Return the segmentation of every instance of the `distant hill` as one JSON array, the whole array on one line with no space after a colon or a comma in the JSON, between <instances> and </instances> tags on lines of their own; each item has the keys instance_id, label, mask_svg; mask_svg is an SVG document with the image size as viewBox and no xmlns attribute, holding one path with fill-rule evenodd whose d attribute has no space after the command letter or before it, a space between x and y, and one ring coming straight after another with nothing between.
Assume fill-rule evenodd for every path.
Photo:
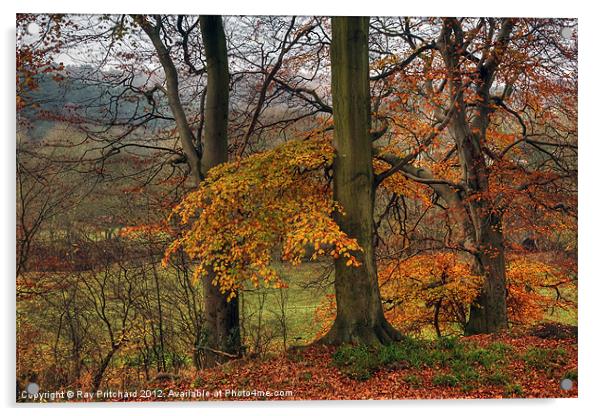
<instances>
[{"instance_id":1,"label":"distant hill","mask_svg":"<svg viewBox=\"0 0 602 416\"><path fill-rule=\"evenodd\" d=\"M115 74L108 72L100 73L92 68L85 66L71 66L58 73L41 73L36 76L38 87L34 90L19 91L25 102L25 106L17 115L17 120L21 128L25 128L29 137L35 140L42 138L57 122L65 122L82 120L107 125L126 122L133 117L139 117L149 110L150 106L145 95L133 91L119 78L119 74ZM154 120L150 123L150 127L158 127L160 123L166 123L165 120Z\"/></svg>"}]
</instances>

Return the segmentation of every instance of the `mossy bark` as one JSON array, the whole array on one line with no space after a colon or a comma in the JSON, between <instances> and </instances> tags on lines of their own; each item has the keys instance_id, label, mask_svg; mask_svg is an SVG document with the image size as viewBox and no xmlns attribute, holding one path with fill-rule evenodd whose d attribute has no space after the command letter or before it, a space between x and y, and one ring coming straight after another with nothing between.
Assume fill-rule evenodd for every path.
<instances>
[{"instance_id":1,"label":"mossy bark","mask_svg":"<svg viewBox=\"0 0 602 416\"><path fill-rule=\"evenodd\" d=\"M372 143L370 137L370 102L368 56L368 17L334 17L332 21L332 41L331 45L333 112L334 116L334 143L336 151L334 166L334 198L344 210L343 214L336 213L335 219L343 231L358 241L363 250L355 254L362 265L358 267L347 266L345 257L335 260L335 282L337 313L333 327L320 342L330 344L356 343L361 344L384 344L400 339L400 335L385 319L379 290L373 242L374 234L374 196L375 190L372 163Z\"/></svg>"},{"instance_id":2,"label":"mossy bark","mask_svg":"<svg viewBox=\"0 0 602 416\"><path fill-rule=\"evenodd\" d=\"M501 219L494 215L490 215L482 219L480 230L481 238L484 243L480 246L481 250L475 255L475 273L484 277L483 286L479 294L471 306L469 318L465 330L466 335L489 333L495 333L508 328L507 306L506 299L507 294L505 268L505 256Z\"/></svg>"}]
</instances>

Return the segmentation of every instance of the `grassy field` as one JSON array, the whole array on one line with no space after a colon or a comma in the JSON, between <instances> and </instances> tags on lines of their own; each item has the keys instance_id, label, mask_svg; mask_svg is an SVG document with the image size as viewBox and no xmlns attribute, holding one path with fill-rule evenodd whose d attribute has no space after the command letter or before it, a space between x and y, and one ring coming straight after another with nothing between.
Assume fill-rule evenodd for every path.
<instances>
[{"instance_id":1,"label":"grassy field","mask_svg":"<svg viewBox=\"0 0 602 416\"><path fill-rule=\"evenodd\" d=\"M269 349L282 348L286 336L286 346L306 344L313 341L321 325L315 321L315 312L317 307L325 301L328 294L333 293L332 284L325 287L317 285L306 286L328 273L327 264L321 263L306 262L295 267L285 264L279 264L275 267L289 287L282 289L248 287L241 296L243 334L246 343L252 347L256 346L258 333L263 339L258 342L269 344Z\"/></svg>"}]
</instances>

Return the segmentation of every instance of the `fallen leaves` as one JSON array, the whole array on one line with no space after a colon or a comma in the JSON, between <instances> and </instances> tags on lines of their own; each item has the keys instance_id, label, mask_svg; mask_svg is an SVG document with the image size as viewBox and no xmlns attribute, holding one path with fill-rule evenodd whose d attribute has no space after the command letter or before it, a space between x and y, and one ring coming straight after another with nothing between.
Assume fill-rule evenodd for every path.
<instances>
[{"instance_id":1,"label":"fallen leaves","mask_svg":"<svg viewBox=\"0 0 602 416\"><path fill-rule=\"evenodd\" d=\"M486 347L494 343L504 343L513 349L512 360L505 366L510 375L509 385L479 384L469 391L465 391L459 386L443 386L432 381L448 371L437 366L420 368L396 366L379 370L367 381L357 381L346 376L331 363L335 348L323 346L315 346L261 359L241 359L216 368L205 370L191 376L195 380L187 380L168 386L174 390L196 388L212 391L228 390L243 391L291 391L291 396L262 397L253 395L240 397L208 397L207 400L381 400L504 398L510 397L533 398L577 397L577 380L573 380L573 389L566 391L560 388L561 377L530 367L523 358L529 349L558 350L566 351L566 362L554 369L554 374L576 374L577 364L577 345L575 339L544 339L518 332L509 332L499 335L480 335L462 338L460 342Z\"/></svg>"}]
</instances>

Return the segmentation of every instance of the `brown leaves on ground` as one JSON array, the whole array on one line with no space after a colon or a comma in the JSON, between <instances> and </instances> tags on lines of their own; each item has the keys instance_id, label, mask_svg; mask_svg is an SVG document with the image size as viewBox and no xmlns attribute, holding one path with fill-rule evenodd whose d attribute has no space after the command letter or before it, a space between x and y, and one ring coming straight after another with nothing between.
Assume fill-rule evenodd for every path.
<instances>
[{"instance_id":1,"label":"brown leaves on ground","mask_svg":"<svg viewBox=\"0 0 602 416\"><path fill-rule=\"evenodd\" d=\"M190 390L216 392L209 400L356 400L376 399L389 400L414 399L493 398L515 397L534 398L577 397L577 344L575 338L545 339L530 335L528 331L506 333L495 335L480 335L462 338L458 342L478 348L486 348L493 343L503 343L510 347L512 352L504 367L507 379L504 383L478 383L469 390L460 385L448 386L441 382L450 369L438 366L416 368L400 363L378 370L367 381L360 381L349 378L333 365L332 356L335 351L332 347L315 346L263 359L245 359L231 362L220 367L199 372L190 379L169 385L158 386L165 392ZM573 388L568 391L560 389L560 381L566 377L573 378ZM492 371L479 367L480 376L490 380ZM563 360L554 361L553 351L561 351ZM270 392L269 398L262 392Z\"/></svg>"}]
</instances>

